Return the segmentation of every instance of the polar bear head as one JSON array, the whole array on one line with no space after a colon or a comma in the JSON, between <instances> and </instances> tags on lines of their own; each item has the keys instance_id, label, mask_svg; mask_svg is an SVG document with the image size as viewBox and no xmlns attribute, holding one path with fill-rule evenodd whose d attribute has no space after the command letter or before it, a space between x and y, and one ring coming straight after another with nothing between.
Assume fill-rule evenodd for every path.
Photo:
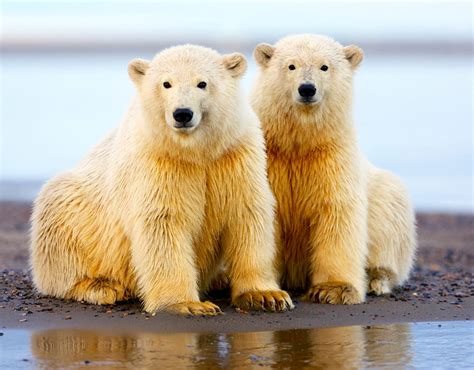
<instances>
[{"instance_id":1,"label":"polar bear head","mask_svg":"<svg viewBox=\"0 0 474 370\"><path fill-rule=\"evenodd\" d=\"M156 55L152 61L137 59L130 62L128 68L130 77L135 84L146 123L155 138L171 138L174 142L184 146L212 145L213 139L217 140L223 136L228 135L237 128L232 126L238 124L238 117L240 109L239 80L245 71L247 63L243 55L237 53L222 55L211 49L192 45L183 45L166 49Z\"/></svg>"},{"instance_id":2,"label":"polar bear head","mask_svg":"<svg viewBox=\"0 0 474 370\"><path fill-rule=\"evenodd\" d=\"M363 59L363 51L358 47L353 45L345 47L330 38L323 36L306 34L286 37L273 45L263 43L258 45L254 51L254 58L262 69L253 90L253 104L258 114L288 114L298 117L298 121L311 123L337 111L350 109L352 93L352 78L353 72Z\"/></svg>"}]
</instances>

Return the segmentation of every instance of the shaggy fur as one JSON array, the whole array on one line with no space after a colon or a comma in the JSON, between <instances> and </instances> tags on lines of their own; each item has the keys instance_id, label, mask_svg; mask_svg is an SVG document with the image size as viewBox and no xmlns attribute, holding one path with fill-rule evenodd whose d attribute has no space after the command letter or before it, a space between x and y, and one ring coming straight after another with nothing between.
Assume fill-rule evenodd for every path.
<instances>
[{"instance_id":1,"label":"shaggy fur","mask_svg":"<svg viewBox=\"0 0 474 370\"><path fill-rule=\"evenodd\" d=\"M270 183L277 199L278 238L281 281L287 289L305 289L309 300L325 303L359 303L364 301L367 288L377 294L389 292L391 288L402 283L407 277L412 265L416 244L413 210L406 191L400 181L390 173L373 167L359 152L352 117L352 87L353 71L363 59L362 50L356 46L343 46L328 37L312 35L301 35L284 38L275 45L261 44L255 49L254 56L261 69L253 90L251 101L262 123L267 145L268 167ZM301 103L298 88L303 83L313 83L317 90L313 104ZM329 68L325 71L320 68L324 65Z\"/></svg>"},{"instance_id":2,"label":"shaggy fur","mask_svg":"<svg viewBox=\"0 0 474 370\"><path fill-rule=\"evenodd\" d=\"M107 304L137 296L143 300L145 311L152 312L163 310L184 314L217 314L220 308L209 302L200 302L200 297L223 265L227 270L234 304L245 309L283 310L293 307L289 296L279 289L274 265L275 247L273 223L274 217L274 200L266 176L264 141L258 120L249 105L240 98L239 81L246 68L246 59L238 53L222 56L208 48L186 45L161 51L152 62L138 59L130 63L129 72L138 92L121 125L87 155L77 167L52 179L45 185L36 201L32 221L31 263L35 286L43 294L101 304ZM192 128L185 130L176 129L173 111L185 107L193 110ZM200 81L208 85L204 88L197 87Z\"/></svg>"}]
</instances>

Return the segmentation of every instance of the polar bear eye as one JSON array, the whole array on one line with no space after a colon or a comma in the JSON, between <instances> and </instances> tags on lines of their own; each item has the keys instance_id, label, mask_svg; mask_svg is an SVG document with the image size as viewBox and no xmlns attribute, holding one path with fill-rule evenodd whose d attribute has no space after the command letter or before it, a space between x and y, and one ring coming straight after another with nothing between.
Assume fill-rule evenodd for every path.
<instances>
[{"instance_id":1,"label":"polar bear eye","mask_svg":"<svg viewBox=\"0 0 474 370\"><path fill-rule=\"evenodd\" d=\"M289 70L295 70L296 69L295 65L291 64L288 66Z\"/></svg>"},{"instance_id":2,"label":"polar bear eye","mask_svg":"<svg viewBox=\"0 0 474 370\"><path fill-rule=\"evenodd\" d=\"M323 67L322 65L320 69L323 71L327 71L328 70L328 66L327 65L323 65Z\"/></svg>"},{"instance_id":3,"label":"polar bear eye","mask_svg":"<svg viewBox=\"0 0 474 370\"><path fill-rule=\"evenodd\" d=\"M197 87L201 89L205 89L207 85L207 83L203 81L202 81L198 83Z\"/></svg>"},{"instance_id":4,"label":"polar bear eye","mask_svg":"<svg viewBox=\"0 0 474 370\"><path fill-rule=\"evenodd\" d=\"M167 81L163 83L163 87L167 89L171 88L172 87L170 83Z\"/></svg>"}]
</instances>

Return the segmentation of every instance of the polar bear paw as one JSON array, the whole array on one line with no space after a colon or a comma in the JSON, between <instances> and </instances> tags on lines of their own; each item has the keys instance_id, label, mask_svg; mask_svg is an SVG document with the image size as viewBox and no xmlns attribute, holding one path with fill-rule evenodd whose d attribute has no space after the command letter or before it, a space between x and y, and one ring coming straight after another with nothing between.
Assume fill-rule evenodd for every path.
<instances>
[{"instance_id":1,"label":"polar bear paw","mask_svg":"<svg viewBox=\"0 0 474 370\"><path fill-rule=\"evenodd\" d=\"M358 291L351 284L342 282L327 282L318 284L311 287L305 296L305 300L317 303L330 304L358 304L363 302Z\"/></svg>"},{"instance_id":2,"label":"polar bear paw","mask_svg":"<svg viewBox=\"0 0 474 370\"><path fill-rule=\"evenodd\" d=\"M226 273L222 272L212 280L208 290L211 291L219 291L224 290L230 287L230 282L228 277Z\"/></svg>"},{"instance_id":3,"label":"polar bear paw","mask_svg":"<svg viewBox=\"0 0 474 370\"><path fill-rule=\"evenodd\" d=\"M209 301L202 302L196 301L189 301L175 304L167 307L166 310L171 313L180 315L197 316L215 316L223 314L221 310L218 306L213 303Z\"/></svg>"},{"instance_id":4,"label":"polar bear paw","mask_svg":"<svg viewBox=\"0 0 474 370\"><path fill-rule=\"evenodd\" d=\"M85 278L75 284L73 288L69 291L65 298L70 299L74 299L79 301L83 301L94 304L105 305L113 304L119 301L127 300L130 296L129 292L125 288L121 283L107 279L101 278Z\"/></svg>"},{"instance_id":5,"label":"polar bear paw","mask_svg":"<svg viewBox=\"0 0 474 370\"><path fill-rule=\"evenodd\" d=\"M389 268L384 268L379 267L375 268L367 268L367 274L369 278L368 291L369 293L374 294L378 296L384 294L390 293L394 284L396 280L396 276L394 272Z\"/></svg>"},{"instance_id":6,"label":"polar bear paw","mask_svg":"<svg viewBox=\"0 0 474 370\"><path fill-rule=\"evenodd\" d=\"M247 311L254 310L276 312L280 312L293 309L294 306L290 297L287 292L280 290L270 291L251 291L242 294L233 300L233 305L240 309Z\"/></svg>"}]
</instances>

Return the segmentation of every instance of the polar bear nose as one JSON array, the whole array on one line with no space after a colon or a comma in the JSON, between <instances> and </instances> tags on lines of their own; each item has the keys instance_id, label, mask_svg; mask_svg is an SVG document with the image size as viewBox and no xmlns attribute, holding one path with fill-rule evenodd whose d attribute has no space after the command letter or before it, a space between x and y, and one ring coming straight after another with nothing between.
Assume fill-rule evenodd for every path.
<instances>
[{"instance_id":1,"label":"polar bear nose","mask_svg":"<svg viewBox=\"0 0 474 370\"><path fill-rule=\"evenodd\" d=\"M187 108L179 108L174 111L173 116L174 118L178 123L185 124L191 121L191 120L193 116L193 111Z\"/></svg>"},{"instance_id":2,"label":"polar bear nose","mask_svg":"<svg viewBox=\"0 0 474 370\"><path fill-rule=\"evenodd\" d=\"M312 84L304 83L306 84L301 84L298 89L299 94L304 98L309 98L313 97L316 93L316 89L314 85Z\"/></svg>"}]
</instances>

